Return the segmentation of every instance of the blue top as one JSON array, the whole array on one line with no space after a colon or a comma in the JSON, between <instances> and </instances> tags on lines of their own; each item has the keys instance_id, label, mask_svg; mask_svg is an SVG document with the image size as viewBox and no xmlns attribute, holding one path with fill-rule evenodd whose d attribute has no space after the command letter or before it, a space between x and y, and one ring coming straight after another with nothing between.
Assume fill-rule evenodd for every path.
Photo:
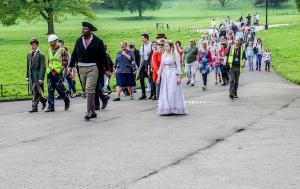
<instances>
[{"instance_id":1,"label":"blue top","mask_svg":"<svg viewBox=\"0 0 300 189\"><path fill-rule=\"evenodd\" d=\"M208 74L210 70L209 63L209 55L208 51L200 50L200 70L201 74Z\"/></svg>"},{"instance_id":2,"label":"blue top","mask_svg":"<svg viewBox=\"0 0 300 189\"><path fill-rule=\"evenodd\" d=\"M115 63L116 73L133 73L134 71L134 65L131 63L134 62L134 54L129 50L124 51L131 57L130 60L124 55L122 55L122 51L120 51L117 53Z\"/></svg>"}]
</instances>

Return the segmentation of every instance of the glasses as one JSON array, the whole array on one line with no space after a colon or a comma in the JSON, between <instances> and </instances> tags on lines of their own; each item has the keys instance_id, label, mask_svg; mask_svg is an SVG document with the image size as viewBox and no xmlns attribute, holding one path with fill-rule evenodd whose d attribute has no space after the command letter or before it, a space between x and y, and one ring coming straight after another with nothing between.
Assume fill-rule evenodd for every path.
<instances>
[{"instance_id":1,"label":"glasses","mask_svg":"<svg viewBox=\"0 0 300 189\"><path fill-rule=\"evenodd\" d=\"M157 44L160 46L164 46L164 44Z\"/></svg>"}]
</instances>

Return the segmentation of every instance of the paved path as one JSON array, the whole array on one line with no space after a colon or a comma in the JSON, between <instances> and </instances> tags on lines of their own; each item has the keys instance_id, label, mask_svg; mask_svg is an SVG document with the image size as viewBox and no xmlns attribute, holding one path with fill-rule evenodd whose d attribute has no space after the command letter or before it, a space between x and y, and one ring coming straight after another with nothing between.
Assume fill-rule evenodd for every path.
<instances>
[{"instance_id":1,"label":"paved path","mask_svg":"<svg viewBox=\"0 0 300 189\"><path fill-rule=\"evenodd\" d=\"M201 33L210 33L208 32L212 29L203 29L199 28L195 28L190 31ZM273 25L269 25L269 28L284 27L289 26L289 24L277 24ZM259 26L255 26L255 32L257 32L265 30L265 25L261 25Z\"/></svg>"},{"instance_id":2,"label":"paved path","mask_svg":"<svg viewBox=\"0 0 300 189\"><path fill-rule=\"evenodd\" d=\"M280 78L274 72L247 72L242 73L239 94L240 98L233 102L228 99L228 87L214 86L211 73L207 93L200 90L200 80L194 88L186 85L184 89L189 115L174 117L161 117L156 114L156 102L150 101L131 101L124 96L121 102L110 102L107 109L100 112L100 118L87 122L82 119L85 108L84 100L80 98L72 101L71 108L68 112L63 111L62 102L57 103L56 113L48 114L41 112L34 114L26 113L30 106L30 101L4 103L0 103L0 188L7 189L99 189L197 189L201 188L210 189L222 188L229 189L275 189L300 189L300 127L300 87L289 83Z\"/></svg>"}]
</instances>

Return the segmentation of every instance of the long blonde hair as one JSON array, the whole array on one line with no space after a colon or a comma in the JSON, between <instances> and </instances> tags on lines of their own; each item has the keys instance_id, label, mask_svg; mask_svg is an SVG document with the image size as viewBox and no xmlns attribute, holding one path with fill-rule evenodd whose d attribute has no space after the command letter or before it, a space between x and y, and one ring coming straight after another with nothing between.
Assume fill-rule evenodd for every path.
<instances>
[{"instance_id":1,"label":"long blonde hair","mask_svg":"<svg viewBox=\"0 0 300 189\"><path fill-rule=\"evenodd\" d=\"M178 53L177 52L175 49L175 46L173 41L169 40L168 40L164 43L167 44L170 46L171 50L171 51L172 52L168 53L165 48L165 52L163 53L163 57L165 57L169 55L172 57L174 61L176 61L176 57Z\"/></svg>"}]
</instances>

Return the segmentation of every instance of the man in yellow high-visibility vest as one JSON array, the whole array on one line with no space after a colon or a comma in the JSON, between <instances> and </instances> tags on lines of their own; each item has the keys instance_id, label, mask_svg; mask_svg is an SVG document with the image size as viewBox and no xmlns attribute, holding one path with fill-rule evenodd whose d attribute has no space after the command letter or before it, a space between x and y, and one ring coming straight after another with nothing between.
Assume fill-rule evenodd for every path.
<instances>
[{"instance_id":1,"label":"man in yellow high-visibility vest","mask_svg":"<svg viewBox=\"0 0 300 189\"><path fill-rule=\"evenodd\" d=\"M231 99L238 98L237 94L239 79L242 69L245 65L245 61L247 60L245 51L241 45L241 39L238 37L236 37L233 45L228 48L227 54L225 58L226 62L228 63L230 67L229 74L229 81L230 87L229 92L229 96Z\"/></svg>"},{"instance_id":2,"label":"man in yellow high-visibility vest","mask_svg":"<svg viewBox=\"0 0 300 189\"><path fill-rule=\"evenodd\" d=\"M48 43L50 44L51 48L48 49L48 61L47 68L46 72L48 81L48 106L47 110L44 111L47 112L54 112L54 91L56 90L65 103L65 110L68 110L70 106L70 101L67 95L66 94L66 90L63 84L62 69L63 71L63 59L64 53L66 53L64 49L59 47L58 41L58 37L53 34L48 36Z\"/></svg>"}]
</instances>

